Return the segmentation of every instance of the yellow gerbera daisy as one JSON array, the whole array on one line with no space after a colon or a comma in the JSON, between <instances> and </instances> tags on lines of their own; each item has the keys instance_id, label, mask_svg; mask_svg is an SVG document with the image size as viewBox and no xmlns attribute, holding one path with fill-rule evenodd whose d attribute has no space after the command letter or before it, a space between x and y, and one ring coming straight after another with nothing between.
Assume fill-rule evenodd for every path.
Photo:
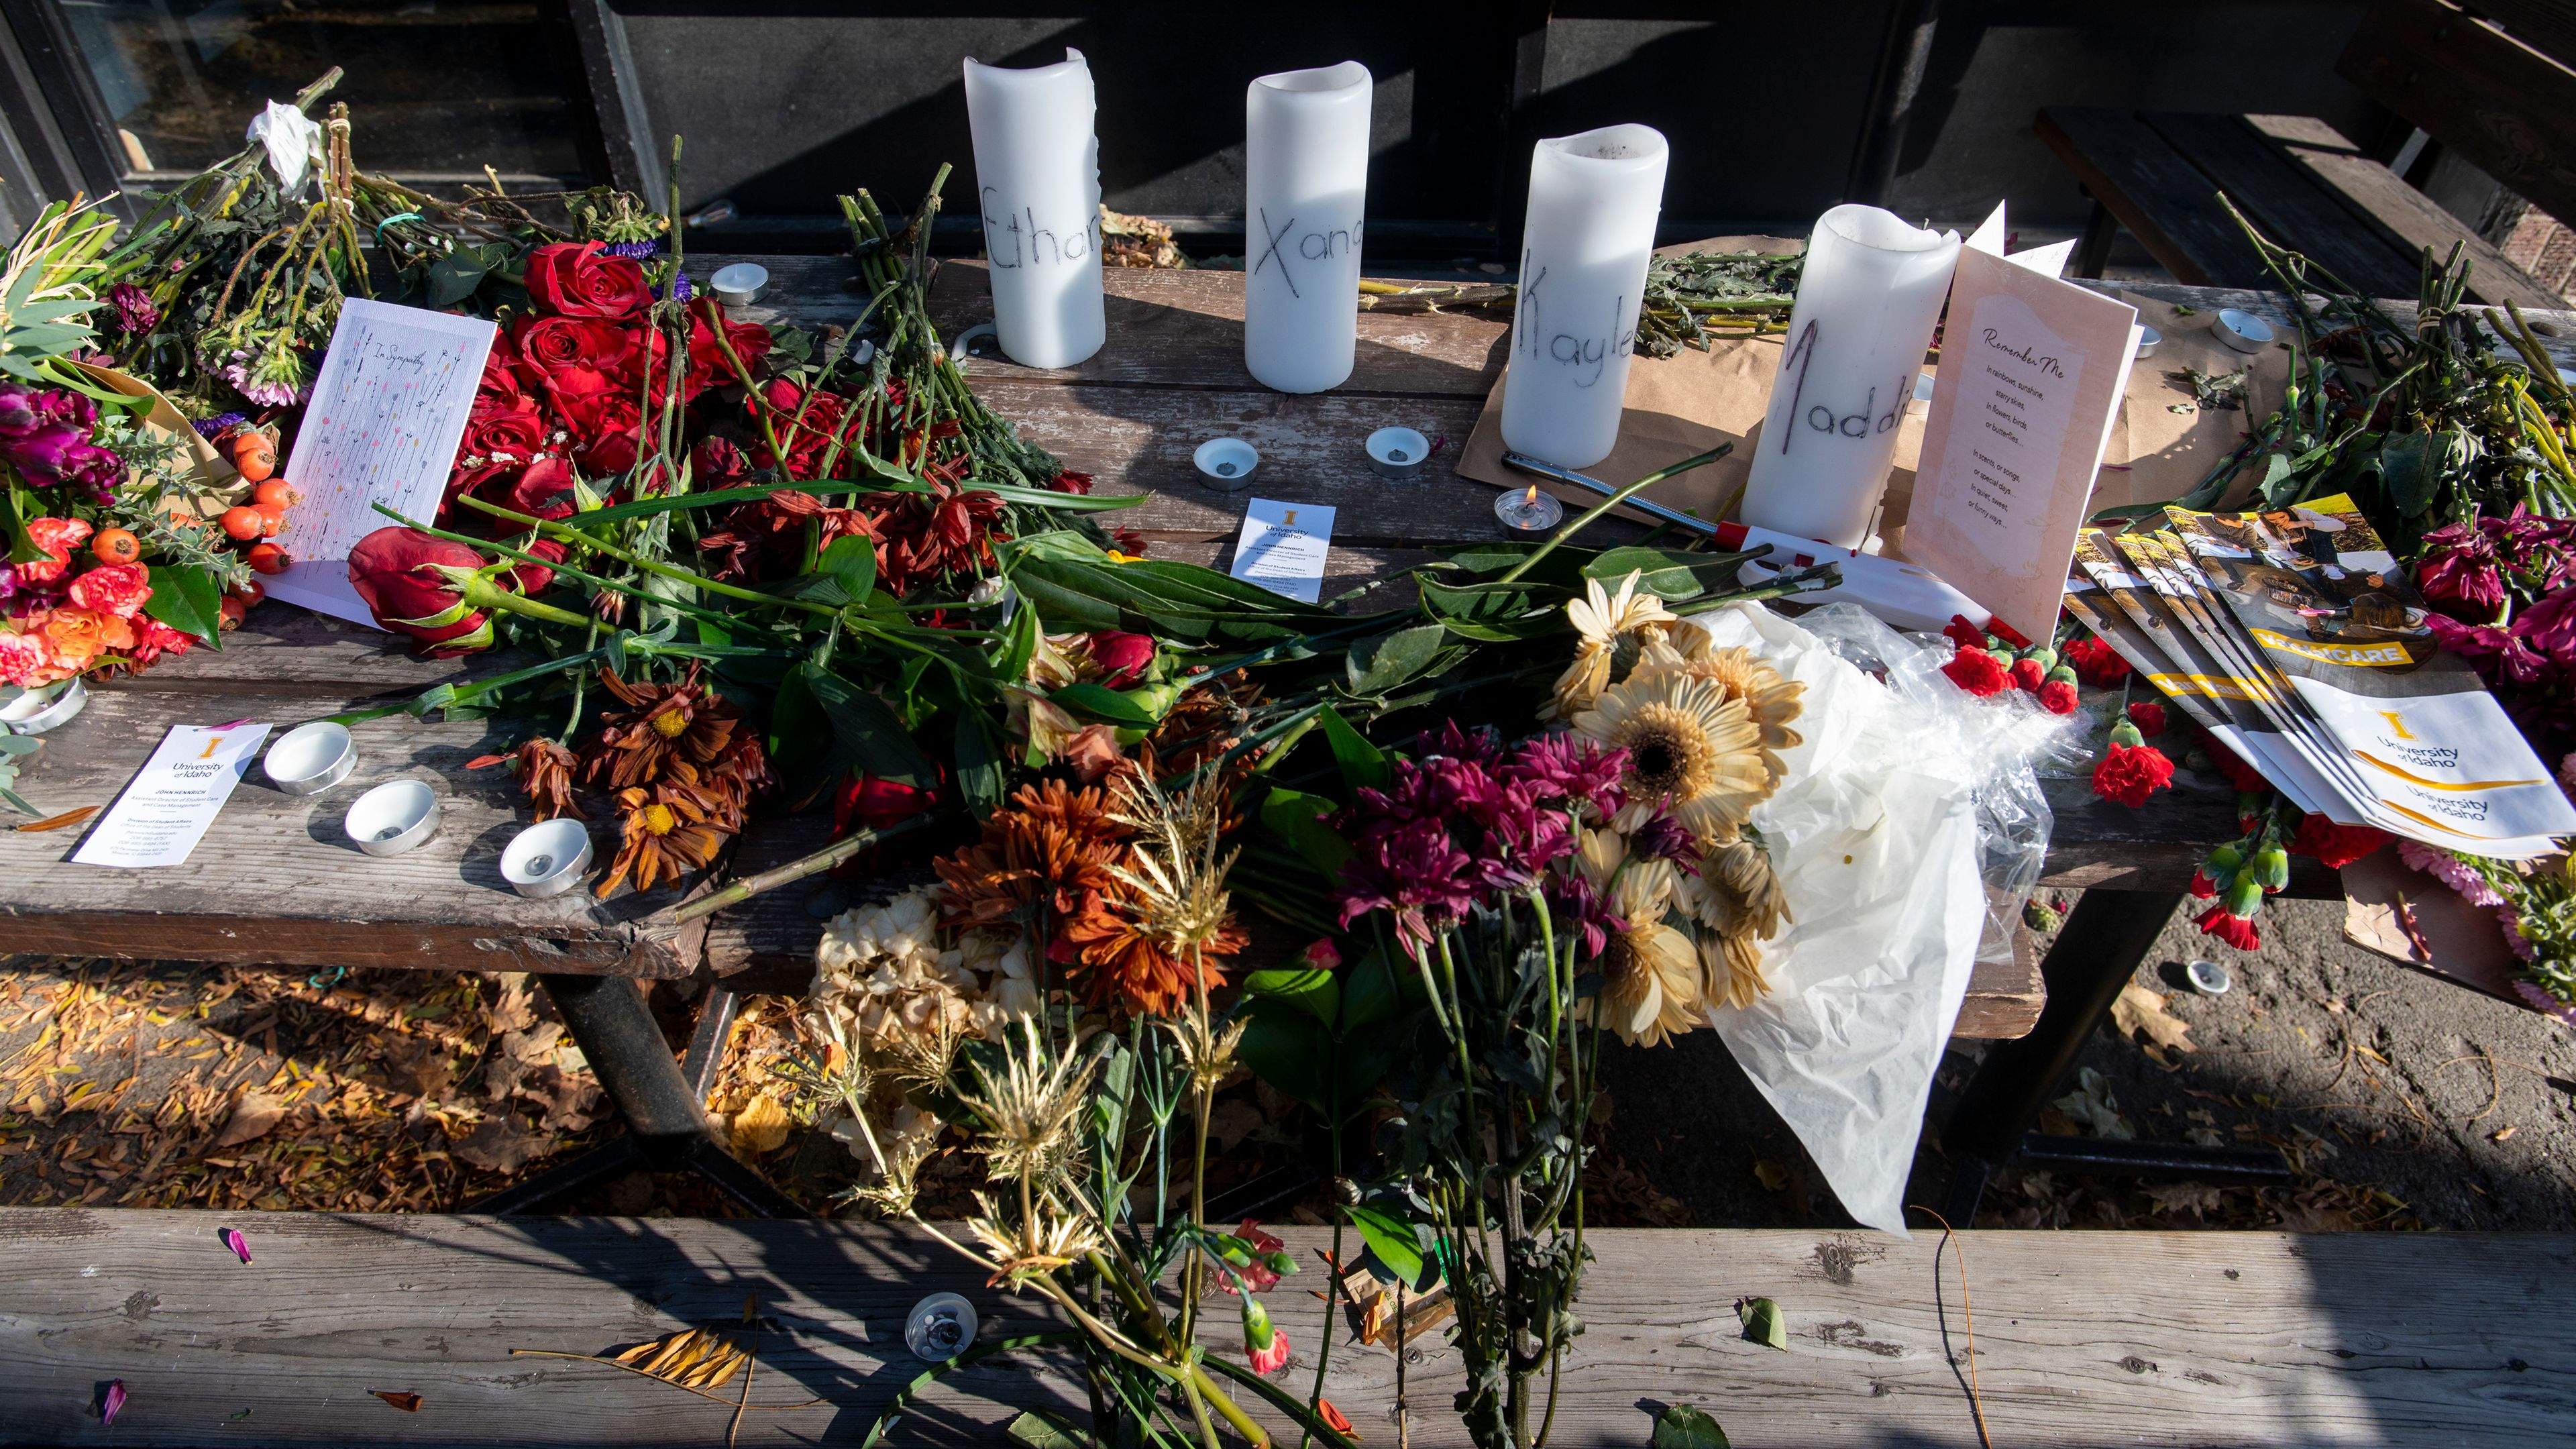
<instances>
[{"instance_id":1,"label":"yellow gerbera daisy","mask_svg":"<svg viewBox=\"0 0 2576 1449\"><path fill-rule=\"evenodd\" d=\"M1753 806L1770 795L1776 782L1765 763L1761 732L1744 701L1729 699L1721 687L1676 668L1645 662L1619 683L1603 690L1594 707L1572 717L1574 730L1607 746L1627 749L1629 762L1621 783L1628 801L1612 824L1621 831L1633 831L1659 808L1667 809L1699 838L1712 839L1745 819Z\"/></svg>"},{"instance_id":2,"label":"yellow gerbera daisy","mask_svg":"<svg viewBox=\"0 0 2576 1449\"><path fill-rule=\"evenodd\" d=\"M1664 922L1664 912L1674 887L1675 874L1667 861L1629 860L1614 888L1615 908L1627 924L1624 930L1614 933L1600 961L1604 981L1597 1000L1605 1025L1629 1045L1655 1046L1691 1029L1697 1022L1702 971L1689 936ZM1590 1020L1593 1003L1587 1001L1583 1019Z\"/></svg>"},{"instance_id":3,"label":"yellow gerbera daisy","mask_svg":"<svg viewBox=\"0 0 2576 1449\"><path fill-rule=\"evenodd\" d=\"M1556 683L1552 700L1542 710L1543 718L1566 718L1591 707L1609 681L1615 653L1623 640L1633 645L1649 642L1677 620L1656 596L1638 592L1643 571L1633 571L1621 580L1614 596L1598 579L1586 579L1586 596L1569 601L1565 609L1579 636L1574 660Z\"/></svg>"},{"instance_id":4,"label":"yellow gerbera daisy","mask_svg":"<svg viewBox=\"0 0 2576 1449\"><path fill-rule=\"evenodd\" d=\"M1787 726L1803 713L1803 684L1784 679L1775 666L1745 647L1717 648L1704 628L1681 620L1667 633L1652 657L1654 661L1673 663L1695 677L1717 684L1730 699L1742 700L1761 731L1765 766L1775 789L1786 769L1778 754L1802 742L1803 735Z\"/></svg>"}]
</instances>

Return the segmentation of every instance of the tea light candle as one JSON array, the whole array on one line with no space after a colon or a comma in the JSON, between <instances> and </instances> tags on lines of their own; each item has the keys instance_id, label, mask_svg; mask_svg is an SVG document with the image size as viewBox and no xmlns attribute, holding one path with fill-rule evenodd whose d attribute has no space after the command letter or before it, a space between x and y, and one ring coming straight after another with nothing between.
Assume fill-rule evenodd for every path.
<instances>
[{"instance_id":1,"label":"tea light candle","mask_svg":"<svg viewBox=\"0 0 2576 1449\"><path fill-rule=\"evenodd\" d=\"M748 306L758 301L765 292L770 279L768 269L756 263L741 262L730 264L717 270L710 279L709 285L720 303L728 307Z\"/></svg>"},{"instance_id":2,"label":"tea light candle","mask_svg":"<svg viewBox=\"0 0 2576 1449\"><path fill-rule=\"evenodd\" d=\"M1394 481L1416 481L1422 476L1431 450L1430 442L1417 430L1399 426L1391 426L1373 431L1364 442L1372 470L1379 476Z\"/></svg>"},{"instance_id":3,"label":"tea light candle","mask_svg":"<svg viewBox=\"0 0 2576 1449\"><path fill-rule=\"evenodd\" d=\"M1616 442L1644 281L1651 254L1668 156L1665 138L1652 128L1631 123L1537 142L1532 159L1518 294L1499 425L1507 448L1567 468L1586 468L1608 456Z\"/></svg>"},{"instance_id":4,"label":"tea light candle","mask_svg":"<svg viewBox=\"0 0 2576 1449\"><path fill-rule=\"evenodd\" d=\"M75 677L55 685L29 688L0 708L0 734L39 735L60 726L79 714L85 707L88 695L84 681Z\"/></svg>"},{"instance_id":5,"label":"tea light candle","mask_svg":"<svg viewBox=\"0 0 2576 1449\"><path fill-rule=\"evenodd\" d=\"M1247 88L1246 204L1248 261L1245 276L1245 354L1248 371L1264 385L1288 393L1317 393L1345 382L1354 367L1358 287L1373 85L1369 70L1357 61L1257 77Z\"/></svg>"},{"instance_id":6,"label":"tea light candle","mask_svg":"<svg viewBox=\"0 0 2576 1449\"><path fill-rule=\"evenodd\" d=\"M1201 484L1222 491L1238 491L1250 483L1259 463L1260 455L1252 445L1238 438L1216 438L1203 443L1194 451L1193 459Z\"/></svg>"},{"instance_id":7,"label":"tea light candle","mask_svg":"<svg viewBox=\"0 0 2576 1449\"><path fill-rule=\"evenodd\" d=\"M1068 48L1065 61L1035 68L1011 69L964 60L964 81L998 339L1008 357L1028 367L1072 367L1097 352L1105 340L1105 302L1101 274L1100 199L1093 81L1081 52Z\"/></svg>"},{"instance_id":8,"label":"tea light candle","mask_svg":"<svg viewBox=\"0 0 2576 1449\"><path fill-rule=\"evenodd\" d=\"M1740 511L1744 523L1853 548L1863 541L1889 475L1905 410L1948 289L1960 246L1959 235L1914 227L1881 208L1844 204L1827 211L1813 229L1782 358Z\"/></svg>"},{"instance_id":9,"label":"tea light candle","mask_svg":"<svg viewBox=\"0 0 2576 1449\"><path fill-rule=\"evenodd\" d=\"M370 789L351 805L344 818L344 831L360 850L372 856L390 856L404 853L434 837L438 828L437 797L430 787L418 780L397 780Z\"/></svg>"},{"instance_id":10,"label":"tea light candle","mask_svg":"<svg viewBox=\"0 0 2576 1449\"><path fill-rule=\"evenodd\" d=\"M267 775L281 791L292 796L319 793L345 780L355 767L354 740L345 726L328 720L307 723L287 732L270 745L262 762Z\"/></svg>"},{"instance_id":11,"label":"tea light candle","mask_svg":"<svg viewBox=\"0 0 2576 1449\"><path fill-rule=\"evenodd\" d=\"M2221 309L2212 320L2211 331L2224 345L2248 354L2262 351L2272 343L2274 336L2272 327L2260 317L2240 309Z\"/></svg>"},{"instance_id":12,"label":"tea light candle","mask_svg":"<svg viewBox=\"0 0 2576 1449\"><path fill-rule=\"evenodd\" d=\"M1556 528L1563 518L1563 505L1558 499L1531 484L1526 490L1519 492L1506 490L1497 497L1494 510L1503 533L1507 537L1537 540Z\"/></svg>"},{"instance_id":13,"label":"tea light candle","mask_svg":"<svg viewBox=\"0 0 2576 1449\"><path fill-rule=\"evenodd\" d=\"M559 818L534 825L516 835L504 850L500 865L503 877L519 895L531 898L546 898L563 893L578 883L593 858L593 845L587 829L579 820Z\"/></svg>"}]
</instances>

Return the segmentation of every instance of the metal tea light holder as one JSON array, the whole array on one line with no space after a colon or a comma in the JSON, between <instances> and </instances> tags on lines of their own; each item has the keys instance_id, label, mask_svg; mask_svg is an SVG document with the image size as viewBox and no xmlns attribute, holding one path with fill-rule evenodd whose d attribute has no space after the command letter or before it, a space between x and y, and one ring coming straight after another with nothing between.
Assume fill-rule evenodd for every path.
<instances>
[{"instance_id":1,"label":"metal tea light holder","mask_svg":"<svg viewBox=\"0 0 2576 1449\"><path fill-rule=\"evenodd\" d=\"M584 824L569 817L540 822L518 833L505 848L500 863L501 874L516 893L537 900L563 894L579 883L594 857L593 843Z\"/></svg>"},{"instance_id":2,"label":"metal tea light holder","mask_svg":"<svg viewBox=\"0 0 2576 1449\"><path fill-rule=\"evenodd\" d=\"M287 732L269 745L263 760L264 772L282 793L299 796L319 793L344 781L354 769L357 757L349 729L335 722L326 720L308 723Z\"/></svg>"},{"instance_id":3,"label":"metal tea light holder","mask_svg":"<svg viewBox=\"0 0 2576 1449\"><path fill-rule=\"evenodd\" d=\"M1398 425L1378 429L1367 436L1364 445L1371 469L1377 476L1393 481L1418 481L1424 474L1432 448L1429 441L1417 430Z\"/></svg>"},{"instance_id":4,"label":"metal tea light holder","mask_svg":"<svg viewBox=\"0 0 2576 1449\"><path fill-rule=\"evenodd\" d=\"M0 708L0 734L39 735L65 724L83 711L89 693L81 678L75 677L52 686L41 686L27 690Z\"/></svg>"},{"instance_id":5,"label":"metal tea light holder","mask_svg":"<svg viewBox=\"0 0 2576 1449\"><path fill-rule=\"evenodd\" d=\"M436 836L439 826L438 796L429 786L418 780L396 780L370 789L351 805L344 818L344 831L364 854L386 858L411 851Z\"/></svg>"},{"instance_id":6,"label":"metal tea light holder","mask_svg":"<svg viewBox=\"0 0 2576 1449\"><path fill-rule=\"evenodd\" d=\"M1193 460L1200 481L1204 486L1220 491L1240 491L1251 483L1260 463L1260 454L1250 443L1238 438L1216 438L1204 442L1194 451Z\"/></svg>"}]
</instances>

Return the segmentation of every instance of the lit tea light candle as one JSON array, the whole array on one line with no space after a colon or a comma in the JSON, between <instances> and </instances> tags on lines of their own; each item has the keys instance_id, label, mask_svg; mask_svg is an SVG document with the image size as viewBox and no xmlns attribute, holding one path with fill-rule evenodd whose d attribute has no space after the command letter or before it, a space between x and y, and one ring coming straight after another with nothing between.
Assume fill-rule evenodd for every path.
<instances>
[{"instance_id":1,"label":"lit tea light candle","mask_svg":"<svg viewBox=\"0 0 2576 1449\"><path fill-rule=\"evenodd\" d=\"M1521 492L1505 492L1498 496L1493 509L1506 537L1536 539L1557 527L1563 516L1563 504L1553 495L1543 492L1534 484Z\"/></svg>"}]
</instances>

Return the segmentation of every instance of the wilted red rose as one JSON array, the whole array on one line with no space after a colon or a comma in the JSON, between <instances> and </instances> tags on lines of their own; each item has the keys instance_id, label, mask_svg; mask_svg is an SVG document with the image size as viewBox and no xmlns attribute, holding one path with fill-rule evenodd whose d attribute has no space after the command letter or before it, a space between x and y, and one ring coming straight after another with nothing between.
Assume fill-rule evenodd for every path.
<instances>
[{"instance_id":1,"label":"wilted red rose","mask_svg":"<svg viewBox=\"0 0 2576 1449\"><path fill-rule=\"evenodd\" d=\"M768 404L768 425L788 452L784 468L788 478L802 481L819 477L827 455L837 442L844 454L853 443L844 426L848 402L836 394L819 391L809 394L784 378L768 383L762 393ZM766 444L766 434L756 434L754 457L762 466L779 466ZM756 429L761 411L753 409Z\"/></svg>"},{"instance_id":2,"label":"wilted red rose","mask_svg":"<svg viewBox=\"0 0 2576 1449\"><path fill-rule=\"evenodd\" d=\"M573 467L566 459L546 456L530 464L511 489L510 506L520 512L550 520L567 518L576 510L571 490L575 481Z\"/></svg>"},{"instance_id":3,"label":"wilted red rose","mask_svg":"<svg viewBox=\"0 0 2576 1449\"><path fill-rule=\"evenodd\" d=\"M478 569L487 562L470 547L406 527L386 527L367 535L352 549L348 562L350 582L381 626L433 646L480 634L482 643L430 653L460 653L489 645L483 612L464 608L459 587L435 571L436 566ZM419 623L451 614L455 616L440 623Z\"/></svg>"},{"instance_id":4,"label":"wilted red rose","mask_svg":"<svg viewBox=\"0 0 2576 1449\"><path fill-rule=\"evenodd\" d=\"M119 564L93 567L73 580L68 591L71 602L80 607L131 620L152 594L147 570L141 564Z\"/></svg>"},{"instance_id":5,"label":"wilted red rose","mask_svg":"<svg viewBox=\"0 0 2576 1449\"><path fill-rule=\"evenodd\" d=\"M729 440L718 437L709 437L698 443L693 460L693 474L697 482L712 487L729 486L748 478L752 471L751 463L740 447Z\"/></svg>"},{"instance_id":6,"label":"wilted red rose","mask_svg":"<svg viewBox=\"0 0 2576 1449\"><path fill-rule=\"evenodd\" d=\"M882 778L854 773L845 781L834 802L834 836L844 836L856 829L880 830L931 808L936 802L936 791Z\"/></svg>"},{"instance_id":7,"label":"wilted red rose","mask_svg":"<svg viewBox=\"0 0 2576 1449\"><path fill-rule=\"evenodd\" d=\"M568 552L564 544L550 538L539 538L514 545L524 552L546 562L538 564L519 562L510 571L509 576L515 583L517 592L531 596L544 592L551 585L556 572L546 565L562 562Z\"/></svg>"},{"instance_id":8,"label":"wilted red rose","mask_svg":"<svg viewBox=\"0 0 2576 1449\"><path fill-rule=\"evenodd\" d=\"M544 244L530 253L524 276L531 301L555 315L615 320L637 316L653 302L640 265L633 260L608 254L604 242Z\"/></svg>"},{"instance_id":9,"label":"wilted red rose","mask_svg":"<svg viewBox=\"0 0 2576 1449\"><path fill-rule=\"evenodd\" d=\"M543 388L545 379L569 366L629 378L642 355L638 329L595 318L567 316L523 316L514 323L510 331L520 357L519 372L531 387Z\"/></svg>"}]
</instances>

